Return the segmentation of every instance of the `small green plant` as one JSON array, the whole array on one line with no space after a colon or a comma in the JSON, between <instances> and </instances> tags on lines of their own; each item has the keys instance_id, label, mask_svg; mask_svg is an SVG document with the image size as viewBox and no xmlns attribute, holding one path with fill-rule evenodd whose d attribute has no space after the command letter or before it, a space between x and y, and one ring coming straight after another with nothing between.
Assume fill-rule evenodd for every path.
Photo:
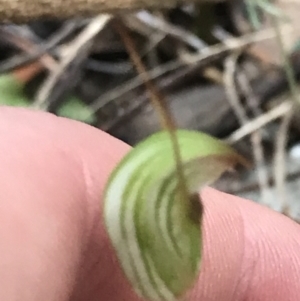
<instances>
[{"instance_id":1,"label":"small green plant","mask_svg":"<svg viewBox=\"0 0 300 301\"><path fill-rule=\"evenodd\" d=\"M245 162L233 149L218 140L199 132L184 130L176 130L176 137L180 149L184 178L188 193L186 199L180 190L180 183L173 154L174 150L168 132L164 131L154 134L139 144L121 161L113 172L107 184L105 192L104 219L107 230L123 270L135 290L141 296L152 301L175 300L180 297L192 286L198 275L200 267L202 245L201 224L203 212L203 206L198 194L199 190L216 180L223 172L232 167L236 162Z\"/></svg>"},{"instance_id":2,"label":"small green plant","mask_svg":"<svg viewBox=\"0 0 300 301\"><path fill-rule=\"evenodd\" d=\"M31 107L32 101L25 93L25 86L28 81L35 75L37 71L32 65L22 68L16 70L10 73L0 74L0 97L1 95L0 105L14 106L19 107ZM95 121L95 117L94 113L82 100L75 96L71 96L64 101L62 105L58 108L57 113L60 116L88 123L92 123Z\"/></svg>"},{"instance_id":3,"label":"small green plant","mask_svg":"<svg viewBox=\"0 0 300 301\"><path fill-rule=\"evenodd\" d=\"M133 148L117 166L111 175L106 186L104 196L104 220L107 231L123 271L136 293L147 300L156 301L173 301L183 296L193 285L198 276L201 267L202 245L202 220L204 208L199 195L199 190L213 182L225 171L237 163L245 163L245 160L226 144L212 137L200 132L177 129L168 111L163 98L151 82L136 50L132 40L123 26L117 28L140 75L144 78L145 84L151 95L151 99L160 116L162 126L166 129L149 137Z\"/></svg>"},{"instance_id":4,"label":"small green plant","mask_svg":"<svg viewBox=\"0 0 300 301\"><path fill-rule=\"evenodd\" d=\"M255 29L259 29L261 27L261 23L259 17L259 12L261 11L267 14L280 19L284 20L288 20L288 17L278 8L268 0L246 0L246 5L248 12L249 18L252 25Z\"/></svg>"}]
</instances>

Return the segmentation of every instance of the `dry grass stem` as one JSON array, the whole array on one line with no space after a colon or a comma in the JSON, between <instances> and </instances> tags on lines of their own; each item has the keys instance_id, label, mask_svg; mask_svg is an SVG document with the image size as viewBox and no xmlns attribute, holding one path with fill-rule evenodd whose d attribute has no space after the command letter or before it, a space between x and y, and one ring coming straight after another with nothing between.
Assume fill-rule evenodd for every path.
<instances>
[{"instance_id":1,"label":"dry grass stem","mask_svg":"<svg viewBox=\"0 0 300 301\"><path fill-rule=\"evenodd\" d=\"M235 77L237 70L237 60L240 53L236 52L225 60L225 68L224 81L227 98L241 125L246 125L249 121L246 111L240 101L239 95L237 91ZM262 138L261 131L257 130L251 134L250 140L252 145L253 155L254 162L259 184L261 197L261 203L268 204L271 196L269 187L268 182L268 174L266 169L266 165L264 157L264 152L262 144ZM245 81L243 85L246 99L248 103L252 102L251 96L249 89L248 90ZM241 81L241 77L238 81L240 86ZM238 79L240 74L237 74Z\"/></svg>"},{"instance_id":2,"label":"dry grass stem","mask_svg":"<svg viewBox=\"0 0 300 301\"><path fill-rule=\"evenodd\" d=\"M38 92L35 100L33 106L34 108L43 110L47 110L49 106L48 98L55 85L59 79L63 74L67 68L72 62L76 57L87 45L105 26L111 19L111 15L100 15L93 19L81 33L77 37L65 50L65 54L56 69L52 71Z\"/></svg>"}]
</instances>

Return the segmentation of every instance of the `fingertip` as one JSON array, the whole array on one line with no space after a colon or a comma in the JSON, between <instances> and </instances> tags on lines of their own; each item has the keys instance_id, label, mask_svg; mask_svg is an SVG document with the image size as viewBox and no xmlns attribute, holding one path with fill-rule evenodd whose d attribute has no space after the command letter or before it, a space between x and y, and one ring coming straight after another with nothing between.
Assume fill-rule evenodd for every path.
<instances>
[{"instance_id":1,"label":"fingertip","mask_svg":"<svg viewBox=\"0 0 300 301\"><path fill-rule=\"evenodd\" d=\"M100 296L106 300L137 300L128 283L124 278L110 246L101 219L101 196L109 174L130 148L124 143L99 130L75 121L57 117L51 114L11 108L0 108L0 127L1 143L0 164L6 173L2 175L2 192L0 200L2 206L9 199L9 203L22 209L22 214L26 213L26 223L32 222L33 212L41 222L39 230L52 229L53 224L60 225L58 233L58 240L52 241L47 250L41 249L54 262L57 253L59 257L58 265L47 264L52 269L52 278L48 276L44 269L35 271L44 282L46 290L48 280L53 278L53 283L57 283L57 287L49 286L52 291L58 288L63 277L69 277L69 290L64 292L64 297L69 293L76 280L77 284L72 296L74 300L99 300ZM300 288L300 233L299 225L284 216L252 202L207 188L202 192L205 211L203 228L204 234L204 247L202 264L198 282L190 296L190 300L248 300L277 301L286 300L297 301ZM28 274L20 273L24 260L14 265L15 270L29 280ZM27 250L29 255L30 248L25 240L21 254ZM28 287L37 286L36 282L30 283L26 282ZM8 238L5 232L0 231L0 236ZM49 206L52 213L49 218ZM59 299L57 294L55 300L66 300ZM29 259L27 269L30 270ZM7 218L6 223L12 223ZM17 238L11 237L11 242ZM64 251L58 246L64 246ZM15 291L20 289L15 285ZM26 258L20 254L21 259ZM80 270L80 275L75 275Z\"/></svg>"},{"instance_id":2,"label":"fingertip","mask_svg":"<svg viewBox=\"0 0 300 301\"><path fill-rule=\"evenodd\" d=\"M217 191L213 189L208 188L203 191L203 198L206 210L204 221L204 246L203 263L198 284L193 293L195 300L273 300L297 300L300 287L299 279L300 271L300 226L290 219L259 204Z\"/></svg>"},{"instance_id":3,"label":"fingertip","mask_svg":"<svg viewBox=\"0 0 300 301\"><path fill-rule=\"evenodd\" d=\"M57 300L68 300L74 288L79 268L82 264L84 254L90 246L90 241L96 227L100 227L101 213L100 207L102 191L110 171L129 148L126 144L88 125L46 113L17 108L1 107L0 112L0 163L2 170L0 177L1 182L0 203L1 238L0 251L0 277L2 286L6 290L0 290L0 300ZM102 240L100 235L97 240Z\"/></svg>"}]
</instances>

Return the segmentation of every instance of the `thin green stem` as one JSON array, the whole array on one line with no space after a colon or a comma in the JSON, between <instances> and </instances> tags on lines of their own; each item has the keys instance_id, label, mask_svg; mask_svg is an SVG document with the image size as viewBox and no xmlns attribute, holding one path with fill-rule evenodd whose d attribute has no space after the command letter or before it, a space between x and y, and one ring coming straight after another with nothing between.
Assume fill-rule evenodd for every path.
<instances>
[{"instance_id":1,"label":"thin green stem","mask_svg":"<svg viewBox=\"0 0 300 301\"><path fill-rule=\"evenodd\" d=\"M246 7L250 20L251 23L254 28L254 29L258 30L260 27L261 26L258 15L256 4L253 0L248 0L246 3Z\"/></svg>"},{"instance_id":2,"label":"thin green stem","mask_svg":"<svg viewBox=\"0 0 300 301\"><path fill-rule=\"evenodd\" d=\"M131 59L136 69L143 80L146 87L150 93L150 99L154 107L157 111L159 115L161 124L164 129L168 132L172 146L178 179L178 189L181 196L184 200L190 200L190 196L184 171L184 167L182 161L178 139L176 133L176 125L174 120L173 120L171 112L169 112L164 96L157 90L155 86L152 82L146 69L137 51L133 41L129 33L126 28L121 21L115 23L115 25L120 34L127 49Z\"/></svg>"}]
</instances>

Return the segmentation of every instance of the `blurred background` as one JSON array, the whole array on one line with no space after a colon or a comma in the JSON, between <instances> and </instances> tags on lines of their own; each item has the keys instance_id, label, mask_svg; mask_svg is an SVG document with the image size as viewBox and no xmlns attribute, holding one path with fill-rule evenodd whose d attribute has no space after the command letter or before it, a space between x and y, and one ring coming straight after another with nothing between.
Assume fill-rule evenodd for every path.
<instances>
[{"instance_id":1,"label":"blurred background","mask_svg":"<svg viewBox=\"0 0 300 301\"><path fill-rule=\"evenodd\" d=\"M93 18L77 18L65 20L50 19L20 24L1 24L0 29L0 105L19 106L51 112L55 114L84 122L101 129L133 146L146 137L160 129L158 115L149 100L149 94L134 66L116 23L120 21L130 34L138 54L155 86L164 96L178 127L203 131L229 143L252 162L252 169L241 169L224 175L214 186L219 189L261 203L300 221L300 96L299 90L300 68L300 0L269 1L265 0L224 0L207 2L186 4L169 10L143 10L110 17L100 15Z\"/></svg>"}]
</instances>

